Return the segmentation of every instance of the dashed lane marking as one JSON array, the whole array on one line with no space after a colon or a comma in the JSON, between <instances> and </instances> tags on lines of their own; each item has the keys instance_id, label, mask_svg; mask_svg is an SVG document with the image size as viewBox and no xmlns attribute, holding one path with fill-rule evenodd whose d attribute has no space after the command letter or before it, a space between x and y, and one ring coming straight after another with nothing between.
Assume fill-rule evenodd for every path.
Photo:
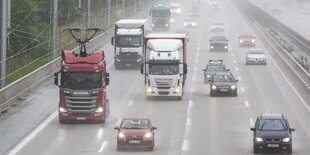
<instances>
[{"instance_id":1,"label":"dashed lane marking","mask_svg":"<svg viewBox=\"0 0 310 155\"><path fill-rule=\"evenodd\" d=\"M246 100L244 101L245 107L249 108L250 106L249 102Z\"/></svg>"},{"instance_id":2,"label":"dashed lane marking","mask_svg":"<svg viewBox=\"0 0 310 155\"><path fill-rule=\"evenodd\" d=\"M108 141L104 141L101 146L99 150L98 149L98 153L102 153L104 149L106 149L108 147L109 143Z\"/></svg>"},{"instance_id":3,"label":"dashed lane marking","mask_svg":"<svg viewBox=\"0 0 310 155\"><path fill-rule=\"evenodd\" d=\"M129 101L127 105L128 107L132 105L133 101L131 101L133 100Z\"/></svg>"},{"instance_id":4,"label":"dashed lane marking","mask_svg":"<svg viewBox=\"0 0 310 155\"><path fill-rule=\"evenodd\" d=\"M251 127L255 126L254 125L254 121L253 118L251 118L249 119Z\"/></svg>"},{"instance_id":5,"label":"dashed lane marking","mask_svg":"<svg viewBox=\"0 0 310 155\"><path fill-rule=\"evenodd\" d=\"M239 68L237 67L234 68L236 69L234 70L239 71Z\"/></svg>"},{"instance_id":6,"label":"dashed lane marking","mask_svg":"<svg viewBox=\"0 0 310 155\"><path fill-rule=\"evenodd\" d=\"M242 93L246 92L244 91L246 90L242 87L240 88Z\"/></svg>"}]
</instances>

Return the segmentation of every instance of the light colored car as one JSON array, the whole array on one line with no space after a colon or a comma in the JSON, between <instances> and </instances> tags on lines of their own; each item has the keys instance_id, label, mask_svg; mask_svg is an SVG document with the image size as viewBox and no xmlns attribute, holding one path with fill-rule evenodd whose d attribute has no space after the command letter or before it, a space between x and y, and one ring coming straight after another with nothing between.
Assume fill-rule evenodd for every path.
<instances>
[{"instance_id":1,"label":"light colored car","mask_svg":"<svg viewBox=\"0 0 310 155\"><path fill-rule=\"evenodd\" d=\"M261 49L249 49L246 53L246 63L247 65L252 64L261 64L266 65L267 63L266 55L264 51Z\"/></svg>"},{"instance_id":2,"label":"light colored car","mask_svg":"<svg viewBox=\"0 0 310 155\"><path fill-rule=\"evenodd\" d=\"M214 22L213 24L212 22L211 28L211 32L224 32L224 24L221 22Z\"/></svg>"},{"instance_id":3,"label":"light colored car","mask_svg":"<svg viewBox=\"0 0 310 155\"><path fill-rule=\"evenodd\" d=\"M190 18L189 18L187 19L186 19L183 25L184 25L184 28L196 28L197 25L194 19Z\"/></svg>"}]
</instances>

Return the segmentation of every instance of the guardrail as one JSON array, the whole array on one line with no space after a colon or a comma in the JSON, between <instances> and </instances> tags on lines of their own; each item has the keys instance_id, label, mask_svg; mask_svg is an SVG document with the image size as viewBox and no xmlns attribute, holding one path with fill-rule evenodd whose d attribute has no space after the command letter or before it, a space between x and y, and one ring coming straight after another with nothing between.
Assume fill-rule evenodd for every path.
<instances>
[{"instance_id":1,"label":"guardrail","mask_svg":"<svg viewBox=\"0 0 310 155\"><path fill-rule=\"evenodd\" d=\"M18 100L18 98L21 98L26 94L30 92L39 86L44 82L53 78L53 73L59 70L60 66L60 57L41 67L20 79L8 85L0 90L0 114L4 111L8 109L12 104ZM103 45L108 42L110 42L110 38L114 35L114 27L103 33L101 34L96 37L90 41L87 47L91 47L89 49L94 50L92 49L97 49ZM132 17L132 18L145 17L144 15L147 15L146 10L148 10L148 7L147 9ZM72 50L75 50L79 47L76 48Z\"/></svg>"},{"instance_id":2,"label":"guardrail","mask_svg":"<svg viewBox=\"0 0 310 155\"><path fill-rule=\"evenodd\" d=\"M248 16L249 20L255 23L259 24L264 33L268 35L272 40L279 48L282 52L280 53L282 58L286 60L286 62L297 75L303 82L308 89L310 90L310 75L308 71L298 62L292 56L289 51L290 47L291 44L287 43L283 43L287 40L300 48L305 50L306 51L310 52L310 41L309 41L276 19L247 0L233 0L233 1L240 10L243 11L245 16ZM280 42L277 37L276 39L273 35L273 30L276 30L283 35L285 35L285 39L281 37Z\"/></svg>"}]
</instances>

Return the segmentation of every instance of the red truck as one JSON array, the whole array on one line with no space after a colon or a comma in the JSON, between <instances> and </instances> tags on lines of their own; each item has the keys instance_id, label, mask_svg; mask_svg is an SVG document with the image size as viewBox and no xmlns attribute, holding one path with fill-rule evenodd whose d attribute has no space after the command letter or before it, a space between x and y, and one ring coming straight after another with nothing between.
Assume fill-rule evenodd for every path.
<instances>
[{"instance_id":1,"label":"red truck","mask_svg":"<svg viewBox=\"0 0 310 155\"><path fill-rule=\"evenodd\" d=\"M106 86L109 85L109 73L107 73L106 68L105 56L104 51L99 50L88 53L86 51L86 44L96 33L100 29L86 29L85 33L93 33L87 38L83 40L79 37L74 34L79 33L83 30L77 29L69 29L69 32L80 45L80 51L81 52L77 53L73 51L67 50L62 51L61 60L61 67L60 71L54 74L54 82L59 88L59 119L60 123L70 122L75 121L86 121L105 122L106 119L109 113L109 101L106 94Z\"/></svg>"}]
</instances>

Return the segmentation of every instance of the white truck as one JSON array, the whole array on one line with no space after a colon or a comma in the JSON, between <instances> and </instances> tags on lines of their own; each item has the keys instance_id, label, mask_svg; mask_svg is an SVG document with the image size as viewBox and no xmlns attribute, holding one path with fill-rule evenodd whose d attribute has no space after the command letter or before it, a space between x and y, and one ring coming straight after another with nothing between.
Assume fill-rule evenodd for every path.
<instances>
[{"instance_id":1,"label":"white truck","mask_svg":"<svg viewBox=\"0 0 310 155\"><path fill-rule=\"evenodd\" d=\"M115 24L115 33L114 37L111 38L111 43L114 47L114 63L115 69L120 69L126 67L134 67L138 68L141 64L143 61L143 45L144 31L144 27L146 20L142 19L124 19L117 21Z\"/></svg>"},{"instance_id":2,"label":"white truck","mask_svg":"<svg viewBox=\"0 0 310 155\"><path fill-rule=\"evenodd\" d=\"M144 74L145 78L145 90L147 99L154 97L176 97L176 99L181 100L183 95L187 72L186 53L186 34L157 34L151 33L144 38L145 46L144 62L141 68L141 74Z\"/></svg>"}]
</instances>

